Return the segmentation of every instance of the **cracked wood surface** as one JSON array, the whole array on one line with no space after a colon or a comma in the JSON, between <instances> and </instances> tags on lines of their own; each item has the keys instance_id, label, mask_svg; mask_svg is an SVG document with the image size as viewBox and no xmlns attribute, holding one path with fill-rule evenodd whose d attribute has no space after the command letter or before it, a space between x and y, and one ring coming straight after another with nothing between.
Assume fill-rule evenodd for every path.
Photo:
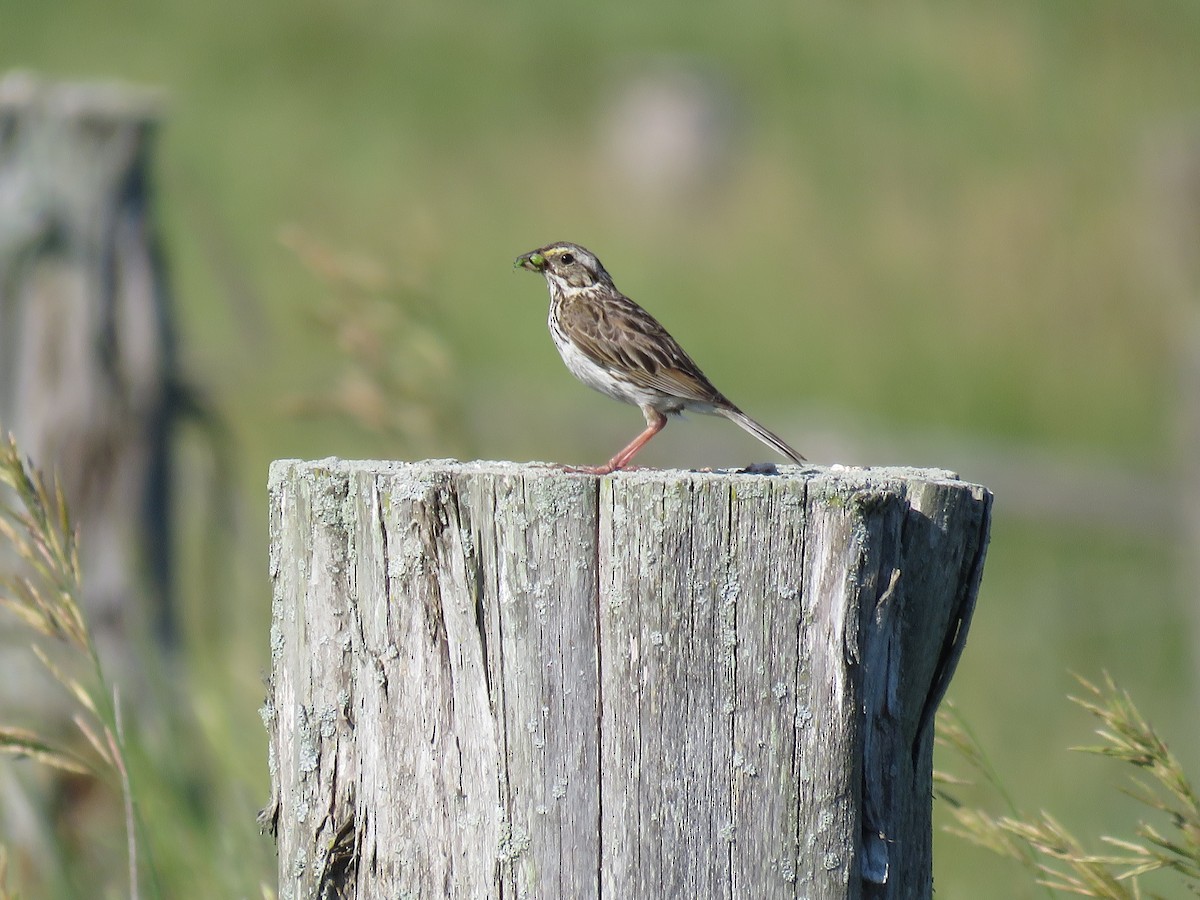
<instances>
[{"instance_id":1,"label":"cracked wood surface","mask_svg":"<svg viewBox=\"0 0 1200 900\"><path fill-rule=\"evenodd\" d=\"M906 898L930 896L932 717L965 640L986 546L991 494L940 470L781 468L778 474L636 471L600 478L529 465L440 461L410 463L277 461L271 471L272 678L266 708L273 796L267 815L278 830L281 898L811 898Z\"/></svg>"}]
</instances>

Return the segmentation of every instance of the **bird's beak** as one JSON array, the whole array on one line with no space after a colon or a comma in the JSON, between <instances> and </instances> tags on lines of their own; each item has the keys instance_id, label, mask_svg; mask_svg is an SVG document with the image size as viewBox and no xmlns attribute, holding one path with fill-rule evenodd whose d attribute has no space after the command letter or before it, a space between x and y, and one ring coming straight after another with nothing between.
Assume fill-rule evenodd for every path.
<instances>
[{"instance_id":1,"label":"bird's beak","mask_svg":"<svg viewBox=\"0 0 1200 900\"><path fill-rule=\"evenodd\" d=\"M514 262L514 269L526 269L531 271L540 272L544 271L547 262L545 257L540 252L534 251L518 257Z\"/></svg>"}]
</instances>

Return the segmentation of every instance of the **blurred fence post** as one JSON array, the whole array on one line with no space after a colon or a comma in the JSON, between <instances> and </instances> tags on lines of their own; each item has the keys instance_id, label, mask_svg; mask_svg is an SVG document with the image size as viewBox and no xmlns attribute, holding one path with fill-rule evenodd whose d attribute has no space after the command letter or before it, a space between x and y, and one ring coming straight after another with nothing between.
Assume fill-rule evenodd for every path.
<instances>
[{"instance_id":1,"label":"blurred fence post","mask_svg":"<svg viewBox=\"0 0 1200 900\"><path fill-rule=\"evenodd\" d=\"M271 471L272 678L266 710L274 801L263 814L278 836L281 898L646 898L928 898L931 894L932 720L965 640L983 564L990 519L991 493L940 470L786 468L776 475L646 470L599 478L510 463L395 462L277 461Z\"/></svg>"},{"instance_id":2,"label":"blurred fence post","mask_svg":"<svg viewBox=\"0 0 1200 900\"><path fill-rule=\"evenodd\" d=\"M59 477L82 537L83 603L110 676L120 681L128 666L130 640L152 631L169 640L173 629L170 608L169 440L178 391L170 312L150 199L151 155L162 102L159 92L115 85L47 82L25 73L12 73L0 80L0 427L12 433L37 466Z\"/></svg>"},{"instance_id":3,"label":"blurred fence post","mask_svg":"<svg viewBox=\"0 0 1200 900\"><path fill-rule=\"evenodd\" d=\"M1200 595L1196 594L1200 578L1200 251L1200 118L1193 118L1163 126L1152 131L1141 160L1143 180L1147 189L1150 214L1142 249L1146 252L1148 275L1166 290L1170 306L1167 319L1174 360L1173 420L1177 469L1170 481L1176 516L1166 518L1173 535L1179 535L1181 556L1181 586L1192 608L1194 680L1200 686Z\"/></svg>"}]
</instances>

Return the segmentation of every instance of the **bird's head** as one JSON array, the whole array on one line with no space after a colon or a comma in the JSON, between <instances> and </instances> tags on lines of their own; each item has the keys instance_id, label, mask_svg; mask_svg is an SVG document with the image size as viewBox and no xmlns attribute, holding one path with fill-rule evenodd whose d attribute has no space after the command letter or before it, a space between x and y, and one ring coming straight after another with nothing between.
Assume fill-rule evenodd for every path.
<instances>
[{"instance_id":1,"label":"bird's head","mask_svg":"<svg viewBox=\"0 0 1200 900\"><path fill-rule=\"evenodd\" d=\"M520 256L514 261L514 268L522 268L541 273L547 280L552 289L556 287L565 293L592 288L602 284L613 288L612 279L594 254L581 246L566 241L551 244Z\"/></svg>"}]
</instances>

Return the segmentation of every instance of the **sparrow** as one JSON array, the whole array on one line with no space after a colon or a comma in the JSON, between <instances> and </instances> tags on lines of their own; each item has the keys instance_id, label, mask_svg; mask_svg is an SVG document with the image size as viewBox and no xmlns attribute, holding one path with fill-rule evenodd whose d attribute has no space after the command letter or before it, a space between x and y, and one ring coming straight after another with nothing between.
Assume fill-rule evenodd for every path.
<instances>
[{"instance_id":1,"label":"sparrow","mask_svg":"<svg viewBox=\"0 0 1200 900\"><path fill-rule=\"evenodd\" d=\"M544 275L550 294L548 324L553 340L567 368L586 385L617 400L639 406L648 427L602 466L579 467L572 470L602 475L625 468L650 439L665 427L668 415L677 415L686 410L726 417L792 462L802 463L805 458L769 430L745 414L717 390L681 346L652 315L617 289L611 276L593 253L575 243L557 242L523 254L515 259L514 266Z\"/></svg>"}]
</instances>

